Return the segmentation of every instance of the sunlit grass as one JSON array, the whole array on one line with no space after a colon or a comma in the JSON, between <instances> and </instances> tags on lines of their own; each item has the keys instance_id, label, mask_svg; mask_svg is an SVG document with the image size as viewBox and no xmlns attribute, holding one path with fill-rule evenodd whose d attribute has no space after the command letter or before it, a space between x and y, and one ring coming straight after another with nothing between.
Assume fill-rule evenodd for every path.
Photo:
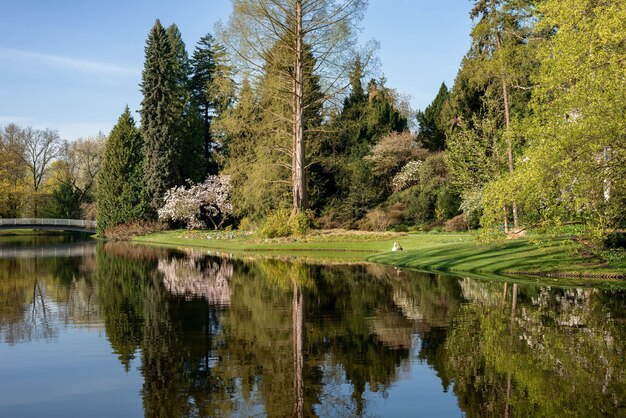
<instances>
[{"instance_id":1,"label":"sunlit grass","mask_svg":"<svg viewBox=\"0 0 626 418\"><path fill-rule=\"evenodd\" d=\"M270 254L321 260L367 261L415 269L458 272L493 273L529 273L548 274L565 273L571 275L604 275L611 276L626 275L626 268L619 263L611 263L586 255L581 255L580 245L567 238L541 238L509 240L488 245L480 242L473 233L406 234L394 233L365 233L346 231L316 231L303 238L262 239L251 235L223 232L218 234L210 231L190 231L178 230L164 232L136 238L136 241L170 246L190 246L225 252ZM394 242L398 242L405 250L400 252L390 252Z\"/></svg>"}]
</instances>

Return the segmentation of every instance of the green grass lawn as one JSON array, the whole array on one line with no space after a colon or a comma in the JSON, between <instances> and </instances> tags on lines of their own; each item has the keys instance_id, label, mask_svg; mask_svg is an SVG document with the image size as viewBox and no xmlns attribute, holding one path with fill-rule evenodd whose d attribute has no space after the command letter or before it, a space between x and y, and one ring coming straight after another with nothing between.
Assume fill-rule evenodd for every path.
<instances>
[{"instance_id":1,"label":"green grass lawn","mask_svg":"<svg viewBox=\"0 0 626 418\"><path fill-rule=\"evenodd\" d=\"M169 246L199 247L211 250L232 253L253 253L300 257L308 259L353 262L367 261L414 269L474 273L519 273L556 274L622 277L626 276L626 264L622 261L608 263L596 258L580 255L580 245L569 239L543 238L509 240L490 245L479 242L473 233L423 233L419 234L369 233L341 231L315 231L305 238L277 239L263 239L237 234L231 238L226 232L194 231L177 230L158 233L136 238L135 241ZM400 243L405 251L399 252L390 252L394 242Z\"/></svg>"}]
</instances>

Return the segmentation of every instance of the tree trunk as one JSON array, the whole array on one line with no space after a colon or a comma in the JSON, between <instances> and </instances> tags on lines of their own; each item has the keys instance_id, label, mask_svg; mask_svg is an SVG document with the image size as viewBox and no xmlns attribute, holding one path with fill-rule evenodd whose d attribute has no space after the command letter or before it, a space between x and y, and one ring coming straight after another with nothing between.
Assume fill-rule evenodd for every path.
<instances>
[{"instance_id":1,"label":"tree trunk","mask_svg":"<svg viewBox=\"0 0 626 418\"><path fill-rule=\"evenodd\" d=\"M513 158L512 151L512 145L511 138L508 134L510 127L510 108L508 94L508 89L504 78L502 78L502 89L504 100L505 121L506 125L506 133L507 131L506 139L507 149L508 165L509 173L512 174L514 170ZM513 220L513 224L515 229L517 230L519 226L518 219L518 213L517 206L515 202L512 203Z\"/></svg>"},{"instance_id":2,"label":"tree trunk","mask_svg":"<svg viewBox=\"0 0 626 418\"><path fill-rule=\"evenodd\" d=\"M293 129L292 166L293 213L306 209L308 202L306 187L305 166L304 122L303 117L304 106L303 101L303 42L302 19L302 0L296 1L296 23L294 75Z\"/></svg>"},{"instance_id":3,"label":"tree trunk","mask_svg":"<svg viewBox=\"0 0 626 418\"><path fill-rule=\"evenodd\" d=\"M209 171L210 159L210 146L211 138L210 129L209 106L207 102L204 111L204 155L206 167L205 169Z\"/></svg>"},{"instance_id":4,"label":"tree trunk","mask_svg":"<svg viewBox=\"0 0 626 418\"><path fill-rule=\"evenodd\" d=\"M514 169L512 150L512 144L509 132L511 122L510 121L510 108L507 85L503 74L501 74L501 79L504 109L505 117L507 153L509 174L512 174ZM496 50L500 50L501 44L500 33L498 27L496 3L496 0L491 0L492 23L495 35ZM513 225L516 230L519 226L518 221L518 212L516 203L514 201L512 205L513 217Z\"/></svg>"}]
</instances>

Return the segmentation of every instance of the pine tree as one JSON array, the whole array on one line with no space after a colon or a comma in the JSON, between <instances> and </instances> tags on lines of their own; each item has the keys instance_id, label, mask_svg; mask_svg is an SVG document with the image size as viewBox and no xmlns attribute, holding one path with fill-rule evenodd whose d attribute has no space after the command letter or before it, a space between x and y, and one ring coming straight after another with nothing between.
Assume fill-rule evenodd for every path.
<instances>
[{"instance_id":1,"label":"pine tree","mask_svg":"<svg viewBox=\"0 0 626 418\"><path fill-rule=\"evenodd\" d=\"M97 178L97 218L98 232L101 236L107 227L139 219L145 218L149 209L144 191L143 154L143 140L128 107L126 107L110 134L105 146L104 159Z\"/></svg>"},{"instance_id":2,"label":"pine tree","mask_svg":"<svg viewBox=\"0 0 626 418\"><path fill-rule=\"evenodd\" d=\"M145 157L144 168L145 182L150 204L154 212L162 205L162 199L165 192L182 181L177 165L177 150L181 147L181 142L176 134L177 124L177 69L172 56L172 48L166 32L158 19L151 30L146 41L144 69L142 75L141 89L143 96L141 115L142 131L144 138L144 153Z\"/></svg>"},{"instance_id":3,"label":"pine tree","mask_svg":"<svg viewBox=\"0 0 626 418\"><path fill-rule=\"evenodd\" d=\"M203 154L202 122L196 110L196 105L191 89L191 80L192 68L181 33L176 25L172 23L166 31L171 48L171 58L173 63L175 84L175 91L176 99L174 103L176 124L175 132L176 142L180 143L180 147L176 151L176 157L175 166L178 177L181 181L189 180L197 182L205 179L206 169Z\"/></svg>"},{"instance_id":4,"label":"pine tree","mask_svg":"<svg viewBox=\"0 0 626 418\"><path fill-rule=\"evenodd\" d=\"M199 117L203 124L204 156L205 162L209 174L216 174L218 167L218 163L214 154L220 145L213 132L213 121L220 118L233 103L235 85L233 79L233 68L228 64L225 48L215 40L211 34L207 34L199 40L194 51L191 62L192 67L191 90Z\"/></svg>"},{"instance_id":5,"label":"pine tree","mask_svg":"<svg viewBox=\"0 0 626 418\"><path fill-rule=\"evenodd\" d=\"M418 141L427 149L431 151L440 151L445 149L445 137L444 124L442 120L441 115L445 103L449 96L449 92L445 83L442 83L437 95L431 104L423 111L418 111L416 116L419 126Z\"/></svg>"}]
</instances>

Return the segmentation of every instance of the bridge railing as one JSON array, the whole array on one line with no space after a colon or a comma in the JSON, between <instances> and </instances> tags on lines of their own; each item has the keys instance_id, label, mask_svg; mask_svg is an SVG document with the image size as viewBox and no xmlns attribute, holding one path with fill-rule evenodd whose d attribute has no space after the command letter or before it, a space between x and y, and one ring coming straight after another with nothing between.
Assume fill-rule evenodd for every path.
<instances>
[{"instance_id":1,"label":"bridge railing","mask_svg":"<svg viewBox=\"0 0 626 418\"><path fill-rule=\"evenodd\" d=\"M96 221L85 220L69 219L41 218L0 218L0 226L23 225L46 226L61 226L79 228L92 229L96 229Z\"/></svg>"}]
</instances>

